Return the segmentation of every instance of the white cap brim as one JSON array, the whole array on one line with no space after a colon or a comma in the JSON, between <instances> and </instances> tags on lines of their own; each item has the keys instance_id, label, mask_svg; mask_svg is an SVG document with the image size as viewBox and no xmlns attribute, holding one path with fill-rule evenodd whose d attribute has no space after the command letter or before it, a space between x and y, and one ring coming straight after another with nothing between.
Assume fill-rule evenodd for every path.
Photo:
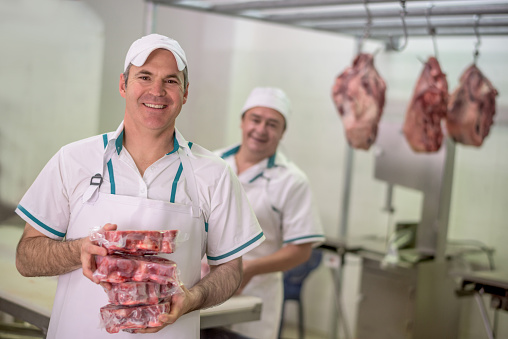
<instances>
[{"instance_id":1,"label":"white cap brim","mask_svg":"<svg viewBox=\"0 0 508 339\"><path fill-rule=\"evenodd\" d=\"M165 49L170 51L174 56L177 63L178 70L181 71L187 66L187 62L185 53L177 41L158 34L150 34L135 41L131 46L127 54L124 65L124 72L130 64L139 67L145 63L149 55L156 49Z\"/></svg>"}]
</instances>

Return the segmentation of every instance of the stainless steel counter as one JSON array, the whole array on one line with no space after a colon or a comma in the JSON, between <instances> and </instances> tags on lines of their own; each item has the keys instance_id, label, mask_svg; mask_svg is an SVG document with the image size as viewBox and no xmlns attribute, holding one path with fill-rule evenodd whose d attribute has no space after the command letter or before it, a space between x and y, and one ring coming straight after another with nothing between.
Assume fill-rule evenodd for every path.
<instances>
[{"instance_id":1,"label":"stainless steel counter","mask_svg":"<svg viewBox=\"0 0 508 339\"><path fill-rule=\"evenodd\" d=\"M57 277L46 277L28 278L20 275L15 266L15 252L17 244L22 234L23 228L18 226L0 225L0 310L17 318L28 322L36 326L46 333L49 323L57 282ZM234 296L223 304L201 311L201 329L220 327L242 322L259 320L261 312L261 298L246 296Z\"/></svg>"}]
</instances>

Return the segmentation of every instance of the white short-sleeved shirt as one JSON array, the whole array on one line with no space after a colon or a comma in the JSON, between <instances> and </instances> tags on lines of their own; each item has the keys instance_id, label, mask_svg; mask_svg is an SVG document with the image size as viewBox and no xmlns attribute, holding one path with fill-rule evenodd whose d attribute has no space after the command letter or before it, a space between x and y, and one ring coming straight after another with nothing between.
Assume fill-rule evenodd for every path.
<instances>
[{"instance_id":1,"label":"white short-sleeved shirt","mask_svg":"<svg viewBox=\"0 0 508 339\"><path fill-rule=\"evenodd\" d=\"M179 131L175 129L174 150L154 163L141 175L128 151L122 146L123 134L123 121L116 131L78 141L62 147L44 168L21 200L16 211L25 221L44 234L53 239L64 239L75 206L82 203L82 195L90 184L91 175L101 167L106 147L115 147L116 151L108 164L108 174L100 188L101 192L160 200L178 203L190 203L190 198L186 190L186 178L181 173L180 161L176 149L182 147L189 157L193 168L198 190L199 206L204 216L205 223L203 227L207 237L206 253L210 265L215 265L227 262L240 256L259 245L265 238L239 181L227 164L211 152L196 144L189 145Z\"/></svg>"},{"instance_id":2,"label":"white short-sleeved shirt","mask_svg":"<svg viewBox=\"0 0 508 339\"><path fill-rule=\"evenodd\" d=\"M285 244L299 244L311 242L316 246L325 240L321 222L316 205L313 200L311 189L306 175L292 162L278 150L274 155L261 161L238 175L266 237L266 241L255 249L244 255L245 259L256 258L270 254L278 250ZM225 160L236 174L237 170L234 155L238 152L240 145L214 151ZM264 198L268 201L258 201Z\"/></svg>"}]
</instances>

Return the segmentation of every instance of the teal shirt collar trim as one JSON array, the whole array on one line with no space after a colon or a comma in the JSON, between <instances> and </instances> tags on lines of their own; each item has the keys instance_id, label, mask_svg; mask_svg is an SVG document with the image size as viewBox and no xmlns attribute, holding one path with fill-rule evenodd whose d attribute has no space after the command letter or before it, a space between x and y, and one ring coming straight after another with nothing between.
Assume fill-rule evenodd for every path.
<instances>
[{"instance_id":1,"label":"teal shirt collar trim","mask_svg":"<svg viewBox=\"0 0 508 339\"><path fill-rule=\"evenodd\" d=\"M227 150L221 154L221 158L224 159L228 157L236 154L239 150L241 145L239 145L234 147L233 147L228 150ZM267 163L267 168L272 168L277 166L276 161L277 158L278 160L277 154L277 150L273 155L268 158Z\"/></svg>"},{"instance_id":2,"label":"teal shirt collar trim","mask_svg":"<svg viewBox=\"0 0 508 339\"><path fill-rule=\"evenodd\" d=\"M118 155L119 155L123 147L123 139L124 131L123 129L117 138L115 142L116 150Z\"/></svg>"},{"instance_id":3,"label":"teal shirt collar trim","mask_svg":"<svg viewBox=\"0 0 508 339\"><path fill-rule=\"evenodd\" d=\"M222 159L226 158L237 153L239 151L240 147L240 145L237 146L232 148L224 152L221 156Z\"/></svg>"},{"instance_id":4,"label":"teal shirt collar trim","mask_svg":"<svg viewBox=\"0 0 508 339\"><path fill-rule=\"evenodd\" d=\"M124 131L123 129L121 133L120 133L115 141L116 150L118 155L119 155L123 147L123 141ZM176 133L174 133L173 136L174 141L173 144L173 150L170 152L166 154L168 155L177 152L180 146L178 141L176 137Z\"/></svg>"},{"instance_id":5,"label":"teal shirt collar trim","mask_svg":"<svg viewBox=\"0 0 508 339\"><path fill-rule=\"evenodd\" d=\"M174 132L173 137L174 140L173 145L173 150L170 152L166 154L169 155L173 153L177 152L180 146L178 141L176 137L176 135Z\"/></svg>"}]
</instances>

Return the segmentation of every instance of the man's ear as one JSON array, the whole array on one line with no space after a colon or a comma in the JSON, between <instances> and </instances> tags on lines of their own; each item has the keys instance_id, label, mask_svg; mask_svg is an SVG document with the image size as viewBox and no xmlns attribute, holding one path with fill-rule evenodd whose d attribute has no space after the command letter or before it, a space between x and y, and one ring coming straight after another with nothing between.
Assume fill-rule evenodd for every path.
<instances>
[{"instance_id":1,"label":"man's ear","mask_svg":"<svg viewBox=\"0 0 508 339\"><path fill-rule=\"evenodd\" d=\"M188 93L189 85L190 83L188 82L186 87L185 90L183 97L183 104L185 104L188 98Z\"/></svg>"},{"instance_id":2,"label":"man's ear","mask_svg":"<svg viewBox=\"0 0 508 339\"><path fill-rule=\"evenodd\" d=\"M119 86L119 91L121 95L121 96L125 98L126 85L125 84L124 74L123 73L120 75Z\"/></svg>"}]
</instances>

